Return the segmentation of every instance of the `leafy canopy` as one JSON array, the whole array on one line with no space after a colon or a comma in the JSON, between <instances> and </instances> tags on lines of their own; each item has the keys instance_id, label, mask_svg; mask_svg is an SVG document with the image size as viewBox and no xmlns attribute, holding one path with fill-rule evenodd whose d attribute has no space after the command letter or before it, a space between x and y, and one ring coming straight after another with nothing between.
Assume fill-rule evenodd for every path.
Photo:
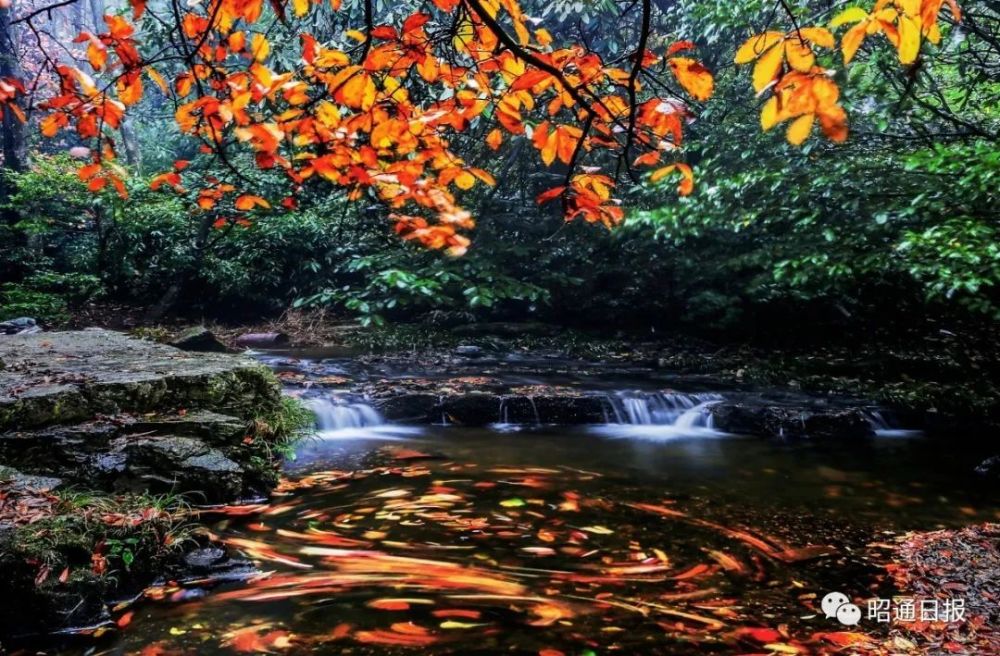
<instances>
[{"instance_id":1,"label":"leafy canopy","mask_svg":"<svg viewBox=\"0 0 1000 656\"><path fill-rule=\"evenodd\" d=\"M457 197L479 186L497 184L490 171L465 161L453 145L460 136L480 140L496 151L508 140L527 139L547 167L552 167L564 180L539 194L538 203L560 200L565 218L614 226L625 216L616 194L623 181L640 182L637 169L648 168L650 182L676 177L680 195L693 192L694 169L681 159L686 125L697 117L697 103L711 98L715 84L712 74L695 56L695 40L669 41L652 32L652 0L643 0L637 44L613 60L529 17L516 0L435 0L390 23L377 23L370 0L363 0L363 16L356 26L325 36L299 29L315 11L345 12L340 0L318 0L226 0L148 5L146 0L130 0L130 14L105 16L106 32L80 34L91 70L50 59L59 89L34 105L45 114L39 125L47 138L68 130L94 145L77 175L93 191L111 188L126 197L125 169L117 163L118 131L131 107L154 90L173 104L176 124L216 166L210 171L182 159L152 180L152 188L188 195L198 211L212 213L217 227L246 222L278 203L293 210L306 186L327 182L353 198L371 197L390 207L398 235L456 255L465 252L474 220ZM803 144L817 122L825 137L837 143L847 138L847 114L838 101L837 71L819 64L838 46L846 67L866 39L885 36L903 66L913 65L924 44L940 41L939 17L945 0L879 0L869 9L859 6L843 9L824 25L807 26L782 2L787 28L754 34L736 51L735 64L753 64L752 87L763 102L760 124L765 131L788 121L787 141ZM17 115L29 84L11 77L0 81L0 102ZM256 167L280 180L282 192L262 188L243 170L249 155ZM154 30L166 30L166 39L145 38ZM297 39L276 39L278 33L296 33ZM948 0L952 16L958 20L959 8Z\"/></svg>"}]
</instances>

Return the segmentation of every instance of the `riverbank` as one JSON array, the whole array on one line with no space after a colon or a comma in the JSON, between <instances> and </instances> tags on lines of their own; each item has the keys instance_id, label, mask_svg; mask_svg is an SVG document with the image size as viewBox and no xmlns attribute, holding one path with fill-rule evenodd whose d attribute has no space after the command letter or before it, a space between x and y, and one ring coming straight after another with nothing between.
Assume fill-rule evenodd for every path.
<instances>
[{"instance_id":1,"label":"riverbank","mask_svg":"<svg viewBox=\"0 0 1000 656\"><path fill-rule=\"evenodd\" d=\"M355 336L328 347L288 348L249 358L215 353L192 353L99 330L20 337L2 353L6 396L0 417L27 426L2 433L0 456L11 466L0 489L0 551L11 580L3 598L21 600L4 611L4 634L24 636L71 624L97 635L141 621L142 627L113 638L131 644L156 637L167 650L205 644L223 652L239 640L284 650L326 639L332 628L299 622L311 605L248 626L242 600L311 598L295 586L318 583L363 628L336 638L391 646L399 631L373 628L386 611L405 614L400 622L428 620L378 596L385 564L417 582L406 603L434 607L456 573L486 568L490 577L543 598L552 593L510 573L548 558L558 581L607 586L607 595L627 584L653 618L664 604L656 595L697 571L668 610L700 617L709 637L748 648L765 632L771 643L811 649L838 639L885 646L885 635L824 633L794 615L815 612L815 597L803 598L798 581L819 592L882 560L866 554L892 534L996 519L988 488L965 484L979 451L941 450L941 441L877 439L866 414L867 401L806 394L801 386L734 369L736 357L698 345L672 351L664 342L631 343L548 334L550 327L494 325L484 334L352 329ZM279 386L321 413L329 409L332 432L304 443L284 471L277 496L267 497L295 417L283 412ZM777 603L764 586L751 594L747 613L717 614L701 601L755 582L764 571L787 580L789 594ZM534 625L485 598L461 612L479 614L535 646ZM586 619L592 612L566 589L538 608L570 608L593 636L604 629ZM461 639L447 620L423 628L428 645ZM650 640L658 624L627 615L615 621ZM247 581L249 586L198 601L219 578ZM280 325L220 330L216 336L235 345L244 332L274 332ZM605 548L611 563L598 581L586 553ZM658 527L635 510L675 521L684 512L683 529ZM655 576L621 579L619 569L628 566L654 567ZM887 562L921 563L900 541ZM189 465L225 465L201 480L191 477ZM254 500L205 513L192 505ZM421 578L429 561L439 561L444 577ZM368 411L407 425L371 425ZM383 440L416 440L410 447L379 448ZM917 654L925 639L900 634ZM699 622L670 634L682 643ZM345 578L322 573L328 567L350 569ZM258 582L258 572L277 567L277 575ZM186 601L180 617L169 606ZM180 325L160 338L176 339ZM787 616L791 629L771 620Z\"/></svg>"},{"instance_id":2,"label":"riverbank","mask_svg":"<svg viewBox=\"0 0 1000 656\"><path fill-rule=\"evenodd\" d=\"M314 349L342 348L368 363L414 369L447 366L450 362L473 359L484 366L499 357L513 353L553 361L568 359L643 367L689 381L730 388L783 390L823 397L848 397L885 407L914 428L976 440L985 432L1000 427L1000 341L987 334L957 334L945 330L901 338L873 336L866 340L801 340L796 344L722 343L695 336L588 332L533 322L500 322L456 325L402 324L366 326L316 313L290 312L275 320L236 325L206 323L211 332L229 347L240 351L239 336L249 333L286 334L287 341L281 348ZM137 335L167 342L195 324L180 320L175 324L131 327Z\"/></svg>"},{"instance_id":3,"label":"riverbank","mask_svg":"<svg viewBox=\"0 0 1000 656\"><path fill-rule=\"evenodd\" d=\"M136 594L171 567L198 541L192 539L189 510L195 504L222 503L265 497L278 480L278 463L308 415L280 394L280 386L268 369L250 359L226 354L194 354L102 329L0 337L0 562L0 635L9 638L73 627L99 630L121 617L110 612L110 603Z\"/></svg>"}]
</instances>

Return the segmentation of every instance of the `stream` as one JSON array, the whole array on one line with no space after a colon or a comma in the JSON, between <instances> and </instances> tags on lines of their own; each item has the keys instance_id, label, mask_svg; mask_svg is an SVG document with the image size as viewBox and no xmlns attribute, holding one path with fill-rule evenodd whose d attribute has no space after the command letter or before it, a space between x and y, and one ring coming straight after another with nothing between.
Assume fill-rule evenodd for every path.
<instances>
[{"instance_id":1,"label":"stream","mask_svg":"<svg viewBox=\"0 0 1000 656\"><path fill-rule=\"evenodd\" d=\"M954 527L1000 518L998 498L969 482L971 469L988 453L974 440L941 441L907 430L873 407L870 417L876 436L868 440L783 442L729 434L715 428L709 408L738 391L705 389L706 382L663 380L653 373L556 361L466 363L531 384L550 383L593 390L607 396L606 422L573 426L548 425L542 415L532 422L512 423L501 404L491 425L470 427L448 421L421 425L387 423L372 405L337 381L413 376L382 364L362 364L341 353L259 354L317 414L317 430L287 463L284 480L267 505L220 508L205 519L212 534L252 559L262 572L251 579L205 588L196 581L155 586L107 653L204 654L247 652L338 654L673 654L836 653L846 629L819 609L827 592L840 591L857 600L895 594L882 569L894 539L907 531ZM854 631L884 635L889 627L864 618ZM420 376L445 375L429 367Z\"/></svg>"}]
</instances>

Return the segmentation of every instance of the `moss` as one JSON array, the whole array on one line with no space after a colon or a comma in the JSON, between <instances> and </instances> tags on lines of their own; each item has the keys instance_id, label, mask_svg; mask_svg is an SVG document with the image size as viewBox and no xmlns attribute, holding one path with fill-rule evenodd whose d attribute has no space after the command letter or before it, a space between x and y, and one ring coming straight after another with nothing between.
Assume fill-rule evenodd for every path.
<instances>
[{"instance_id":1,"label":"moss","mask_svg":"<svg viewBox=\"0 0 1000 656\"><path fill-rule=\"evenodd\" d=\"M51 515L16 529L13 549L26 560L46 564L53 568L92 567L92 554L97 553L107 558L110 573L122 570L128 572L135 568L150 569L156 562L175 550L186 534L184 522L186 509L179 497L136 494L117 496L64 491L55 493L58 499Z\"/></svg>"},{"instance_id":2,"label":"moss","mask_svg":"<svg viewBox=\"0 0 1000 656\"><path fill-rule=\"evenodd\" d=\"M105 600L136 591L149 584L168 562L177 556L187 537L186 508L177 498L139 494L115 496L61 491L43 515L0 535L0 635L50 630L54 627L92 625L107 618Z\"/></svg>"}]
</instances>

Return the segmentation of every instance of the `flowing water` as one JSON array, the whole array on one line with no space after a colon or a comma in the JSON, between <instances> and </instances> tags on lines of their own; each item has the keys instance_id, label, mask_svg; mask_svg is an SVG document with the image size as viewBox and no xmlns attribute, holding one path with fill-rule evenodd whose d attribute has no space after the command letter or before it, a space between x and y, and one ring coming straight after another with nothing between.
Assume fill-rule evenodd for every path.
<instances>
[{"instance_id":1,"label":"flowing water","mask_svg":"<svg viewBox=\"0 0 1000 656\"><path fill-rule=\"evenodd\" d=\"M547 426L544 418L514 426L498 406L496 425L480 428L444 425L403 426L386 423L364 399L346 392L308 386L309 381L362 375L347 362L271 361L278 369L306 377L297 390L317 415L317 432L287 465L286 478L268 505L222 509L206 517L212 533L256 562L262 573L249 582L204 589L197 583L170 583L151 589L110 651L145 655L256 652L296 654L660 654L841 653L829 637L844 628L819 611L819 600L832 589L859 599L891 591L880 567L898 533L1000 519L996 497L972 484L968 474L984 453L919 436L872 412L875 439L845 443L782 443L725 434L713 427L708 409L729 391L664 392L591 376L576 382L607 394L607 422L596 426ZM871 624L863 630L876 634L885 628Z\"/></svg>"}]
</instances>

